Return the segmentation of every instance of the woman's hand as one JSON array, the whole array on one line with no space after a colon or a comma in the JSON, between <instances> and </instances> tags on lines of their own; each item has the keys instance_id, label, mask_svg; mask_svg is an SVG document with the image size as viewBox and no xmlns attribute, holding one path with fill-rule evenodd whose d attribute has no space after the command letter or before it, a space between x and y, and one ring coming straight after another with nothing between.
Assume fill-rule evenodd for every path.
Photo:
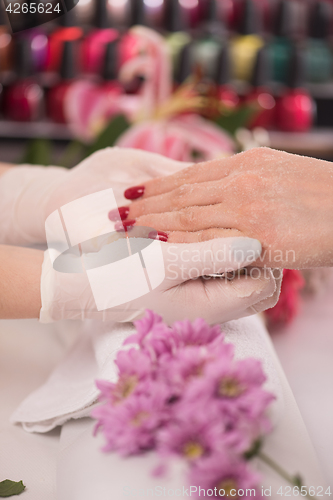
<instances>
[{"instance_id":1,"label":"woman's hand","mask_svg":"<svg viewBox=\"0 0 333 500\"><path fill-rule=\"evenodd\" d=\"M131 203L128 218L135 219L137 225L149 226L169 233L168 242L191 242L229 236L246 236L257 239L262 243L263 252L256 264L260 266L267 265L273 267L298 268L300 267L333 266L333 165L329 162L285 153L265 148L256 148L232 157L191 166L173 175L149 181L141 187L142 197ZM133 188L126 193L132 199L136 192Z\"/></svg>"}]
</instances>

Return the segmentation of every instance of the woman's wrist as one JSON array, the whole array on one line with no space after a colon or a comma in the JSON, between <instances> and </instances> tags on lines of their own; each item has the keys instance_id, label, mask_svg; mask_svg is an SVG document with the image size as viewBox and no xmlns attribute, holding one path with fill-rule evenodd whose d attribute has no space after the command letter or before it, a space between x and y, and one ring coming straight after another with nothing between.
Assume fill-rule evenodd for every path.
<instances>
[{"instance_id":1,"label":"woman's wrist","mask_svg":"<svg viewBox=\"0 0 333 500\"><path fill-rule=\"evenodd\" d=\"M0 162L0 177L10 169L14 167L15 165L13 164Z\"/></svg>"},{"instance_id":2,"label":"woman's wrist","mask_svg":"<svg viewBox=\"0 0 333 500\"><path fill-rule=\"evenodd\" d=\"M41 306L41 298L40 287L43 257L44 255L42 251L33 249L3 245L0 245L0 271L1 275L0 288L0 319L10 319L39 318Z\"/></svg>"}]
</instances>

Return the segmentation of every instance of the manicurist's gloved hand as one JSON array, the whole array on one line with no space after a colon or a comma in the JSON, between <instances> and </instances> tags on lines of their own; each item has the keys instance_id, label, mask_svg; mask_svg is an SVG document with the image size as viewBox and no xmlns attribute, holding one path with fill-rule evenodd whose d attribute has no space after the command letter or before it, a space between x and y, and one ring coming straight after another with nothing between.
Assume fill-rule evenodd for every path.
<instances>
[{"instance_id":1,"label":"manicurist's gloved hand","mask_svg":"<svg viewBox=\"0 0 333 500\"><path fill-rule=\"evenodd\" d=\"M271 269L249 269L248 275L235 275L233 280L222 278L206 278L211 273L221 273L242 268L257 259L261 252L261 246L258 240L242 238L221 238L195 244L173 244L157 241L151 243L160 247L145 247L149 249L148 257L142 252L146 270L150 280L150 292L140 290L145 278L138 280L137 269L127 273L129 264L110 274L106 266L97 270L97 275L83 269L77 273L56 271L49 253L45 252L41 281L42 297L41 321L46 322L64 319L96 319L119 322L132 321L143 316L145 308L149 308L162 315L164 320L169 323L180 319L201 317L211 324L223 322L256 313L274 306L278 299L280 288L280 279L274 277ZM161 268L155 266L161 249L164 277L160 275ZM130 237L128 242L134 248L135 238ZM118 242L109 243L108 251L112 254L112 246ZM90 257L96 257L97 253L91 252ZM137 296L132 300L125 299L131 296ZM105 247L100 249L105 254ZM160 284L155 282L161 278ZM115 307L107 307L116 303Z\"/></svg>"},{"instance_id":2,"label":"manicurist's gloved hand","mask_svg":"<svg viewBox=\"0 0 333 500\"><path fill-rule=\"evenodd\" d=\"M11 167L0 176L0 243L13 244L24 244L45 243L45 220L54 211L66 204L82 197L108 188L112 188L119 206L124 204L123 192L129 184L145 182L153 178L175 173L189 164L171 160L162 156L137 150L113 148L108 148L95 153L70 170L59 167L45 167L26 165Z\"/></svg>"}]
</instances>

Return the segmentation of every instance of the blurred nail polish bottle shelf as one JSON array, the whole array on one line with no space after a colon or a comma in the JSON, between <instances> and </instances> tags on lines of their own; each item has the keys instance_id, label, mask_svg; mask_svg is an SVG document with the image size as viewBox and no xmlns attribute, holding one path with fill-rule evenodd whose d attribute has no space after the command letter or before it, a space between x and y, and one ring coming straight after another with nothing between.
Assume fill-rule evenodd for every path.
<instances>
[{"instance_id":1,"label":"blurred nail polish bottle shelf","mask_svg":"<svg viewBox=\"0 0 333 500\"><path fill-rule=\"evenodd\" d=\"M6 120L0 120L0 138L34 139L38 138L42 138L58 140L70 140L74 138L73 134L67 125L58 124L50 121L39 121L26 123Z\"/></svg>"},{"instance_id":2,"label":"blurred nail polish bottle shelf","mask_svg":"<svg viewBox=\"0 0 333 500\"><path fill-rule=\"evenodd\" d=\"M300 133L294 132L268 131L265 135L266 139L262 145L292 153L317 157L322 158L333 159L333 128L315 128L310 131ZM35 122L23 123L14 121L0 120L0 138L5 139L28 139L43 138L53 140L65 141L74 139L74 135L67 125L57 124L47 120Z\"/></svg>"},{"instance_id":3,"label":"blurred nail polish bottle shelf","mask_svg":"<svg viewBox=\"0 0 333 500\"><path fill-rule=\"evenodd\" d=\"M312 156L325 159L333 159L333 128L318 128L307 132L297 133L299 132L291 132L269 131L268 134L268 146L274 149L283 150L292 153L308 156Z\"/></svg>"}]
</instances>

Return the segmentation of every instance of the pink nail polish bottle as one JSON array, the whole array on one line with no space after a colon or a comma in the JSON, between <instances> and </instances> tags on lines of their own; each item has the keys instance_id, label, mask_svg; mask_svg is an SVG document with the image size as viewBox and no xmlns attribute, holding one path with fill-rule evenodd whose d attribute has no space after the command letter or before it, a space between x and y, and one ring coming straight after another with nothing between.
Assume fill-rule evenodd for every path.
<instances>
[{"instance_id":1,"label":"pink nail polish bottle","mask_svg":"<svg viewBox=\"0 0 333 500\"><path fill-rule=\"evenodd\" d=\"M118 36L118 32L110 27L110 23L108 18L107 1L105 0L96 0L96 10L95 14L94 27L92 30L82 42L81 53L81 64L83 72L98 74L102 72L103 58L106 44L115 40Z\"/></svg>"},{"instance_id":2,"label":"pink nail polish bottle","mask_svg":"<svg viewBox=\"0 0 333 500\"><path fill-rule=\"evenodd\" d=\"M16 80L6 91L4 102L4 114L7 119L18 121L32 121L40 118L42 111L44 93L41 87L31 75L32 71L31 48L29 41L24 39L17 40L16 49Z\"/></svg>"},{"instance_id":3,"label":"pink nail polish bottle","mask_svg":"<svg viewBox=\"0 0 333 500\"><path fill-rule=\"evenodd\" d=\"M61 81L52 88L50 90L47 96L47 114L51 120L57 123L65 123L67 122L65 110L65 100L67 92L76 77L76 63L75 65L77 51L76 42L74 41L66 41L63 45L63 49L60 72Z\"/></svg>"},{"instance_id":4,"label":"pink nail polish bottle","mask_svg":"<svg viewBox=\"0 0 333 500\"><path fill-rule=\"evenodd\" d=\"M306 68L305 65L304 53L299 49L295 48L290 61L290 65L288 75L288 88L281 97L277 100L276 111L276 125L280 130L292 132L301 132L308 131L313 125L316 109L314 101L308 91L303 87Z\"/></svg>"}]
</instances>

